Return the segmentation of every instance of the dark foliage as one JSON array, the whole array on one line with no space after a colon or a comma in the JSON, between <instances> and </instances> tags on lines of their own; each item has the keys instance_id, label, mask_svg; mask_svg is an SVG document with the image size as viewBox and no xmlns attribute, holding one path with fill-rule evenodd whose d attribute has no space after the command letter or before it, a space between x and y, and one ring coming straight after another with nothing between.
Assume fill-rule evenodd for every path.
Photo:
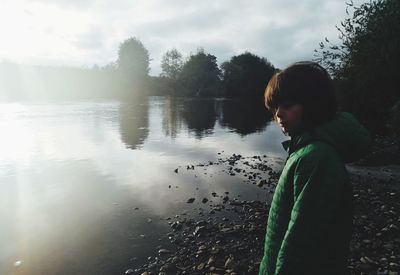
<instances>
[{"instance_id":1,"label":"dark foliage","mask_svg":"<svg viewBox=\"0 0 400 275\"><path fill-rule=\"evenodd\" d=\"M391 119L390 115L392 107L400 98L400 93L397 78L398 70L397 66L400 62L400 0L378 0L365 3L358 7L351 2L347 4L347 12L348 16L337 29L340 33L341 45L334 45L326 38L324 42L320 42L320 48L317 52L316 59L329 70L336 82L338 89L340 104L342 108L353 112L374 131L380 131L385 130L386 125Z\"/></svg>"},{"instance_id":2,"label":"dark foliage","mask_svg":"<svg viewBox=\"0 0 400 275\"><path fill-rule=\"evenodd\" d=\"M275 71L274 66L267 60L251 53L247 52L240 55L232 57L229 61L225 62L221 65L223 73L223 84L226 96L230 97L237 96L257 96L262 97L264 93L265 88Z\"/></svg>"},{"instance_id":3,"label":"dark foliage","mask_svg":"<svg viewBox=\"0 0 400 275\"><path fill-rule=\"evenodd\" d=\"M218 96L221 91L221 72L217 64L217 58L213 55L206 53L202 50L200 50L195 54L190 56L187 62L184 63L183 67L178 79L178 92L180 95L191 96Z\"/></svg>"}]
</instances>

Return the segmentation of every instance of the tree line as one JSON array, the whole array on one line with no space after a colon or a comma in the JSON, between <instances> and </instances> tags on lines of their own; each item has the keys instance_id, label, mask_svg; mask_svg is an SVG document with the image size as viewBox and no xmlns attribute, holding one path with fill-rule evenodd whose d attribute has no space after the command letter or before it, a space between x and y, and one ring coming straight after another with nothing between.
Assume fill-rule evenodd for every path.
<instances>
[{"instance_id":1,"label":"tree line","mask_svg":"<svg viewBox=\"0 0 400 275\"><path fill-rule=\"evenodd\" d=\"M176 49L169 49L163 56L161 62L161 67L162 71L159 77L151 77L148 75L150 58L149 53L140 40L134 37L126 40L119 46L118 59L115 65L117 69L123 71L126 76L134 82L139 82L147 79L152 84L150 93L162 95L197 96L219 96L223 97L246 96L262 96L265 87L269 80L276 71L275 67L266 59L248 52L235 56L218 66L217 57L200 48L196 53L190 55L186 58Z\"/></svg>"},{"instance_id":2,"label":"tree line","mask_svg":"<svg viewBox=\"0 0 400 275\"><path fill-rule=\"evenodd\" d=\"M124 99L150 95L161 95L215 97L235 97L240 96L255 97L262 97L266 85L277 69L266 59L248 52L233 57L219 66L216 57L200 48L194 53L185 58L177 49L169 49L163 56L161 62L162 73L158 76L149 76L150 54L141 41L134 36L119 44L117 60L102 67L95 65L92 69L20 65L7 62L0 63L0 88L3 92L0 96L0 101L7 98L16 99L42 98L81 99L110 98Z\"/></svg>"}]
</instances>

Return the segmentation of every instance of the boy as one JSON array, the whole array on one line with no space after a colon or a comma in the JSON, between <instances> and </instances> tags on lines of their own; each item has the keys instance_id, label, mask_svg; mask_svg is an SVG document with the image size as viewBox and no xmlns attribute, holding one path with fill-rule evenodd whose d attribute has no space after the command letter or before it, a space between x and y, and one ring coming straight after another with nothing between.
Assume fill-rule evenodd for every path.
<instances>
[{"instance_id":1,"label":"boy","mask_svg":"<svg viewBox=\"0 0 400 275\"><path fill-rule=\"evenodd\" d=\"M265 91L265 105L274 115L276 121L292 140L282 143L289 155L277 185L271 205L268 219L264 253L259 272L260 275L282 274L287 275L313 274L336 275L347 274L347 259L352 231L353 203L352 189L344 163L358 160L369 148L371 141L368 133L350 113L338 113L332 80L324 68L313 62L298 62L273 76Z\"/></svg>"}]
</instances>

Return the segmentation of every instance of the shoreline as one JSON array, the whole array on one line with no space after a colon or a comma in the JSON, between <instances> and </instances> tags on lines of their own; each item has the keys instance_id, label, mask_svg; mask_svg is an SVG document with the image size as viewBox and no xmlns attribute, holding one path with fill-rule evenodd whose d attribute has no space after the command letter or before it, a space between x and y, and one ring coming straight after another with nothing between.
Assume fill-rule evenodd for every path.
<instances>
[{"instance_id":1,"label":"shoreline","mask_svg":"<svg viewBox=\"0 0 400 275\"><path fill-rule=\"evenodd\" d=\"M154 252L154 257L149 257L148 261L139 267L126 269L125 274L140 274L144 275L157 274L163 275L168 274L257 274L263 251L265 232L269 209L269 203L258 201L246 201L235 198L231 199L227 194L213 194L213 196L219 196L223 198L222 202L210 205L211 209L209 213L204 215L203 220L198 220L176 217L168 220L171 229L167 236L171 242L173 249L169 250L159 247ZM346 165L353 188L354 206L353 232L350 248L348 267L350 274L386 274L395 275L400 273L400 240L399 236L400 220L399 216L400 206L400 165L396 163L389 165L379 162L375 163L367 158L358 163ZM252 182L261 188L268 189L269 194L273 192L281 172L269 166L264 156L247 157L259 162L251 165L259 169L260 173L249 173ZM235 167L237 161L247 158L233 154L232 156L221 161L231 165L227 173L247 173L242 169ZM215 163L200 164L196 166L206 167ZM268 180L262 177L268 174ZM192 165L187 169L194 169ZM374 152L371 156L378 154Z\"/></svg>"}]
</instances>

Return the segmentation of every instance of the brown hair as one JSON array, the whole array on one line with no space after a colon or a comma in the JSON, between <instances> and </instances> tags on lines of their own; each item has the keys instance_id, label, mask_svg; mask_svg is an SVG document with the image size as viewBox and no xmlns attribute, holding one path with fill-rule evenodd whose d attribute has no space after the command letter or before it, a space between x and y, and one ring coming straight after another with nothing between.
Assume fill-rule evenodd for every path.
<instances>
[{"instance_id":1,"label":"brown hair","mask_svg":"<svg viewBox=\"0 0 400 275\"><path fill-rule=\"evenodd\" d=\"M309 130L320 124L333 118L337 110L337 103L335 95L333 83L328 73L323 67L316 63L303 61L292 64L284 70L275 74L270 80L265 91L265 105L273 114L281 104L288 105L297 103L303 105L303 129Z\"/></svg>"}]
</instances>

